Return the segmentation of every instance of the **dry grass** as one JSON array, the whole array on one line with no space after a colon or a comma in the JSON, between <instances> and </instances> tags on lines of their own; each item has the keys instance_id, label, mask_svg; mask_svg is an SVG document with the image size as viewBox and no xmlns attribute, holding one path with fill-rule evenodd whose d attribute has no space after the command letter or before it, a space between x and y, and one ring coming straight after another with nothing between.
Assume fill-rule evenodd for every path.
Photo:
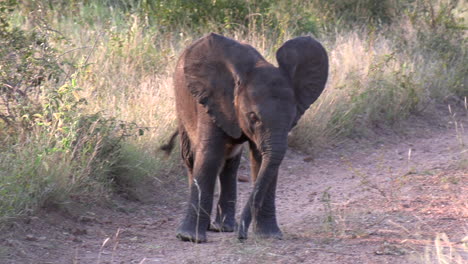
<instances>
[{"instance_id":1,"label":"dry grass","mask_svg":"<svg viewBox=\"0 0 468 264\"><path fill-rule=\"evenodd\" d=\"M423 87L413 79L416 62L396 52L393 42L387 38L370 35L369 39L361 38L369 33L356 31L345 34L339 35L334 42L327 45L330 57L330 77L323 95L318 100L306 113L294 131L294 136L291 141L296 146L306 146L305 148L323 143L333 142L339 145L339 140L351 136L364 136L374 128L384 126L403 119L420 108L420 102L425 100Z\"/></svg>"}]
</instances>

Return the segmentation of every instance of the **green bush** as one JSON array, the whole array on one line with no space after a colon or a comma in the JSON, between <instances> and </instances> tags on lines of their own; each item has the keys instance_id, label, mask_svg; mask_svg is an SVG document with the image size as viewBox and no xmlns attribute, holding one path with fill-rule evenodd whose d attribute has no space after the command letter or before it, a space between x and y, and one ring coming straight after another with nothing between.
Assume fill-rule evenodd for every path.
<instances>
[{"instance_id":1,"label":"green bush","mask_svg":"<svg viewBox=\"0 0 468 264\"><path fill-rule=\"evenodd\" d=\"M136 132L135 125L105 117L99 113L90 114L85 111L86 100L81 98L77 80L82 72L86 71L86 66L65 67L57 50L52 47L44 35L35 30L25 31L11 26L4 22L0 31L1 37L0 42L0 129L0 224L12 217L33 211L40 207L64 202L70 199L86 202L101 200L107 195L114 180L110 172L119 159L121 139ZM0 8L2 17L12 9Z\"/></svg>"},{"instance_id":2,"label":"green bush","mask_svg":"<svg viewBox=\"0 0 468 264\"><path fill-rule=\"evenodd\" d=\"M109 118L105 118L99 114L86 114L80 108L85 101L77 98L76 80L73 78L57 89L49 91L41 101L41 104L36 104L36 112L29 118L23 117L21 121L22 127L27 127L15 138L10 131L10 135L1 139L4 147L0 152L0 194L0 221L21 214L33 211L40 207L66 202L70 199L86 203L101 200L109 193L113 180L110 176L110 172L118 160L120 153L120 140L127 135L128 125ZM23 102L23 107L27 108L27 104Z\"/></svg>"},{"instance_id":3,"label":"green bush","mask_svg":"<svg viewBox=\"0 0 468 264\"><path fill-rule=\"evenodd\" d=\"M68 17L75 17L77 23L83 24L83 19L87 25L95 26L96 23L105 24L110 21L121 26L130 23L136 17L148 27L157 27L159 32L169 32L189 29L193 32L205 33L209 31L225 32L227 30L238 30L246 33L252 28L264 29L268 27L268 31L276 29L278 34L287 29L292 29L295 33L308 32L318 34L318 22L315 15L316 9L311 9L309 5L305 6L303 2L298 0L284 0L275 2L264 0L251 1L209 0L188 1L180 0L158 0L154 1L138 0L103 0L95 1L79 0L68 2L57 0L42 0L38 1L28 1L21 9L32 11L39 9L45 9L47 14L61 14L59 18ZM283 10L290 10L288 13Z\"/></svg>"},{"instance_id":4,"label":"green bush","mask_svg":"<svg viewBox=\"0 0 468 264\"><path fill-rule=\"evenodd\" d=\"M389 24L396 20L409 5L411 0L398 1L392 0L315 0L314 2L317 11L321 13L325 24L332 24L327 26L333 28L337 27L341 28L343 27L348 30L354 27L383 26L381 25Z\"/></svg>"},{"instance_id":5,"label":"green bush","mask_svg":"<svg viewBox=\"0 0 468 264\"><path fill-rule=\"evenodd\" d=\"M433 75L425 80L432 88L428 89L434 96L437 92L440 96L440 90L447 91L452 94L461 98L468 94L468 87L466 87L466 76L468 76L468 66L466 62L468 58L466 31L468 27L463 17L456 14L458 10L466 7L460 6L463 1L455 0L424 1L419 0L407 14L414 33L409 35L405 33L400 37L401 43L401 49L410 49L410 53L416 54L420 54L424 61L423 64L435 66L434 61L438 65L425 71L427 75Z\"/></svg>"}]
</instances>

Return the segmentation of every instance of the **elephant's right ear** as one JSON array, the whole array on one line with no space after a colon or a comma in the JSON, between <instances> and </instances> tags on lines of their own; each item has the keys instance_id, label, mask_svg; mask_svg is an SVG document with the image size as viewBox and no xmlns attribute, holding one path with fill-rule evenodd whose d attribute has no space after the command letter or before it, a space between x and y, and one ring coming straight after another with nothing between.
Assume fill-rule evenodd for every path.
<instances>
[{"instance_id":1,"label":"elephant's right ear","mask_svg":"<svg viewBox=\"0 0 468 264\"><path fill-rule=\"evenodd\" d=\"M207 112L218 126L222 129L230 136L236 138L240 137L242 133L239 125L237 119L236 111L234 107L234 100L236 87L243 83L248 73L254 66L259 55L255 49L231 39L212 33L198 40L186 49L179 63L180 67L182 65L187 87L198 102L203 105Z\"/></svg>"}]
</instances>

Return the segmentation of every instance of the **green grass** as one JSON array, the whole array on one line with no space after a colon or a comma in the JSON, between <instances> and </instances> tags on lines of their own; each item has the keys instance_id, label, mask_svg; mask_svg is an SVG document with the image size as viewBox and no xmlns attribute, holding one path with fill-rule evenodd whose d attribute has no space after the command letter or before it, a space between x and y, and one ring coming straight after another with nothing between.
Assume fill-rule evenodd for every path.
<instances>
[{"instance_id":1,"label":"green grass","mask_svg":"<svg viewBox=\"0 0 468 264\"><path fill-rule=\"evenodd\" d=\"M54 139L54 134L49 131L40 129L29 136L27 140L11 146L7 151L3 151L0 160L2 167L0 174L0 191L1 195L0 202L0 221L2 222L18 215L34 213L37 208L51 206L65 202L69 199L75 199L86 204L98 201L109 194L109 181L105 178L106 172L109 168L110 156L101 159L100 155L113 155L113 149L104 153L104 142L105 136L93 134L93 130L95 124L91 124L90 130L86 131L87 136L81 137L80 142L69 149Z\"/></svg>"},{"instance_id":2,"label":"green grass","mask_svg":"<svg viewBox=\"0 0 468 264\"><path fill-rule=\"evenodd\" d=\"M206 10L217 11L216 16L202 16L204 11L194 4L160 1L166 6L158 9L144 1L73 1L69 5L59 1L24 1L12 12L1 10L0 32L12 32L14 27L21 28L27 37L21 49L3 45L4 58L14 50L28 70L20 71L19 63L3 60L1 71L2 82L10 81L8 71L15 71L18 79L33 80L40 75L48 80L33 87L41 92L37 103L11 101L17 111L12 125L0 120L0 194L0 218L5 219L20 215L51 203L59 203L69 199L91 201L106 197L115 190L126 191L137 199L142 195L139 183L162 180L170 170L181 176L177 153L166 161L157 150L176 128L172 88L172 75L177 58L184 48L194 40L213 30L251 44L271 62L275 63L275 51L287 40L300 34L313 34L325 45L330 57L330 76L325 92L304 116L294 131L290 141L291 145L306 151L353 137L364 137L377 128L390 128L411 115L430 110L432 105L449 99L460 103L467 94L466 79L468 73L466 43L466 5L461 1L376 1L370 0L330 1L314 0L306 4L295 0L243 2L219 1L201 1ZM50 49L45 49L36 40L42 38ZM5 114L5 105L0 103L0 114ZM231 12L222 12L229 4Z\"/></svg>"}]
</instances>

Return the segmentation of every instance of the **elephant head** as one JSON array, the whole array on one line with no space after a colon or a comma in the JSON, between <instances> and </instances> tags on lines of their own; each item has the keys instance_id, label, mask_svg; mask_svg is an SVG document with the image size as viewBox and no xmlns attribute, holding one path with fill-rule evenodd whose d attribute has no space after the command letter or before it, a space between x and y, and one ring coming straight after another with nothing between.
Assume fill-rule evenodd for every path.
<instances>
[{"instance_id":1,"label":"elephant head","mask_svg":"<svg viewBox=\"0 0 468 264\"><path fill-rule=\"evenodd\" d=\"M325 50L320 43L310 37L298 37L285 42L276 53L278 68L265 60L253 47L213 33L200 39L186 49L179 62L177 72L184 75L185 85L198 103L202 105L214 123L232 139L247 140L250 146L250 152L252 176L255 182L253 191L242 214L239 229L239 238L246 238L248 228L252 220L254 221L254 231L261 236L282 236L276 222L275 209L275 194L278 170L287 148L287 135L311 104L319 97L325 86L328 74L328 58Z\"/></svg>"}]
</instances>

